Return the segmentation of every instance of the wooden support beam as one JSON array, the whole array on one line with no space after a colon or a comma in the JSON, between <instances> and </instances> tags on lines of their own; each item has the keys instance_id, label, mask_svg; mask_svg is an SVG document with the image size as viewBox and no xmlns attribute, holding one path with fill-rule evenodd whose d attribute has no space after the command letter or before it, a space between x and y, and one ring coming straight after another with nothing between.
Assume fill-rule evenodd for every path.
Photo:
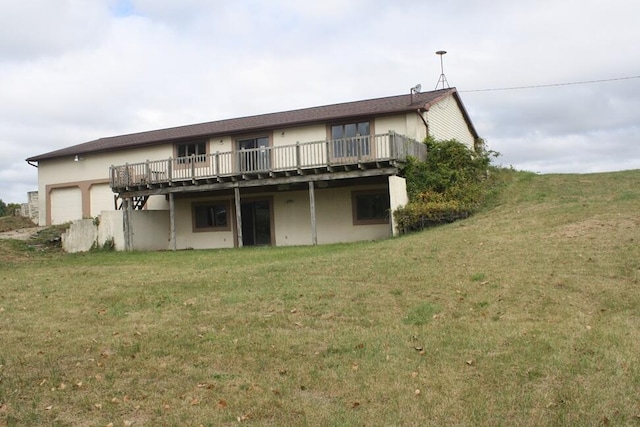
<instances>
[{"instance_id":1,"label":"wooden support beam","mask_svg":"<svg viewBox=\"0 0 640 427\"><path fill-rule=\"evenodd\" d=\"M309 189L310 209L311 217L312 239L312 245L317 245L317 225L316 220L315 197L315 191L314 184L312 181L308 183Z\"/></svg>"},{"instance_id":2,"label":"wooden support beam","mask_svg":"<svg viewBox=\"0 0 640 427\"><path fill-rule=\"evenodd\" d=\"M133 235L132 230L132 223L131 219L132 213L131 204L131 198L123 198L123 224L124 244L124 248L126 252L132 251L132 239Z\"/></svg>"},{"instance_id":3,"label":"wooden support beam","mask_svg":"<svg viewBox=\"0 0 640 427\"><path fill-rule=\"evenodd\" d=\"M238 247L243 247L242 225L241 206L239 186L235 186L234 189L235 206L236 214L236 230L238 242Z\"/></svg>"}]
</instances>

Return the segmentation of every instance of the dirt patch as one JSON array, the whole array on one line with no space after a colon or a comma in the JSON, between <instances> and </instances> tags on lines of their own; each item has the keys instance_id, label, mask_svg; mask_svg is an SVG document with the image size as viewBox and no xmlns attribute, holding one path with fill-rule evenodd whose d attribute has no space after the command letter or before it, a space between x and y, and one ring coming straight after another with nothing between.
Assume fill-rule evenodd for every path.
<instances>
[{"instance_id":1,"label":"dirt patch","mask_svg":"<svg viewBox=\"0 0 640 427\"><path fill-rule=\"evenodd\" d=\"M30 228L26 228L1 232L0 235L0 239L11 239L24 240L28 240L32 238L38 234L36 233L48 227L32 227Z\"/></svg>"},{"instance_id":2,"label":"dirt patch","mask_svg":"<svg viewBox=\"0 0 640 427\"><path fill-rule=\"evenodd\" d=\"M551 235L554 236L569 238L573 238L603 233L610 233L616 231L637 229L640 225L640 217L620 217L614 218L593 218L573 223L567 224L557 228Z\"/></svg>"}]
</instances>

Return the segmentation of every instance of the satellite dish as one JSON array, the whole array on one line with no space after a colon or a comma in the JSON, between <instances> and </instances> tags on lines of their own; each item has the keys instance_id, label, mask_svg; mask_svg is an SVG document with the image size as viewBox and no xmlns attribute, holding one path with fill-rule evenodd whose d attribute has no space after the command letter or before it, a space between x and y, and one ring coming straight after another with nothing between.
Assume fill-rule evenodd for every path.
<instances>
[{"instance_id":1,"label":"satellite dish","mask_svg":"<svg viewBox=\"0 0 640 427\"><path fill-rule=\"evenodd\" d=\"M417 84L417 85L411 88L412 95L413 94L421 93L420 92L422 87L421 84Z\"/></svg>"}]
</instances>

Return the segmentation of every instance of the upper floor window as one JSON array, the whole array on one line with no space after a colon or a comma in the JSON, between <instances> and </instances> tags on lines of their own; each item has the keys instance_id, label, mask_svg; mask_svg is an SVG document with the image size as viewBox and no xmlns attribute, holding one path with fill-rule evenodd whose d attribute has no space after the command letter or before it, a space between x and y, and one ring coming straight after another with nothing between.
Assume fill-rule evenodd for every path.
<instances>
[{"instance_id":1,"label":"upper floor window","mask_svg":"<svg viewBox=\"0 0 640 427\"><path fill-rule=\"evenodd\" d=\"M178 163L188 163L192 161L193 158L195 162L206 162L207 146L206 141L200 141L198 142L183 143L176 145L176 156L178 159Z\"/></svg>"},{"instance_id":2,"label":"upper floor window","mask_svg":"<svg viewBox=\"0 0 640 427\"><path fill-rule=\"evenodd\" d=\"M355 157L368 156L370 153L370 123L366 120L365 122L347 123L346 124L334 125L331 128L331 138L333 142L333 157Z\"/></svg>"},{"instance_id":3,"label":"upper floor window","mask_svg":"<svg viewBox=\"0 0 640 427\"><path fill-rule=\"evenodd\" d=\"M259 137L237 139L238 167L239 171L246 172L252 172L269 170L271 164L270 153L268 150L270 140L268 136L263 136Z\"/></svg>"}]
</instances>

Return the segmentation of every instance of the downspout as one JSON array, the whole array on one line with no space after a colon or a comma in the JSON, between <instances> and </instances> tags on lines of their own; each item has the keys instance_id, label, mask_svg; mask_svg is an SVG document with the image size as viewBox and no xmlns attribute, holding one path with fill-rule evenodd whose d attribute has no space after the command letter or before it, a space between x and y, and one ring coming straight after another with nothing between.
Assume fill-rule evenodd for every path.
<instances>
[{"instance_id":1,"label":"downspout","mask_svg":"<svg viewBox=\"0 0 640 427\"><path fill-rule=\"evenodd\" d=\"M37 164L33 164L31 161L27 160L26 161L27 163L32 166L36 168L38 168L38 165Z\"/></svg>"},{"instance_id":2,"label":"downspout","mask_svg":"<svg viewBox=\"0 0 640 427\"><path fill-rule=\"evenodd\" d=\"M421 119L425 126L426 132L426 136L429 137L429 127L428 123L424 117L422 112L426 112L429 111L425 108L420 108L416 110L416 112Z\"/></svg>"}]
</instances>

